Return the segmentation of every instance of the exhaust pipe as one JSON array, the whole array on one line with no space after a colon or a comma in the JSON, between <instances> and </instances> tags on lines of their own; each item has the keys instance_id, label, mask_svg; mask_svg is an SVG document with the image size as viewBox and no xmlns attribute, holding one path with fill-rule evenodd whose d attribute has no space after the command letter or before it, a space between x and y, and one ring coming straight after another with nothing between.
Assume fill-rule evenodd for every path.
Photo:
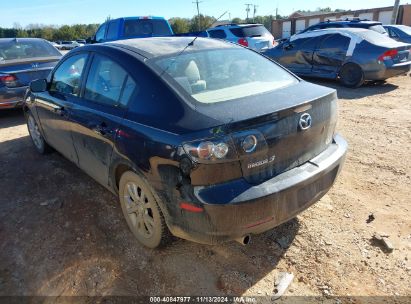
<instances>
[{"instance_id":1,"label":"exhaust pipe","mask_svg":"<svg viewBox=\"0 0 411 304\"><path fill-rule=\"evenodd\" d=\"M250 235L246 235L235 239L235 241L236 241L242 245L244 245L244 246L249 244L251 240L251 236Z\"/></svg>"}]
</instances>

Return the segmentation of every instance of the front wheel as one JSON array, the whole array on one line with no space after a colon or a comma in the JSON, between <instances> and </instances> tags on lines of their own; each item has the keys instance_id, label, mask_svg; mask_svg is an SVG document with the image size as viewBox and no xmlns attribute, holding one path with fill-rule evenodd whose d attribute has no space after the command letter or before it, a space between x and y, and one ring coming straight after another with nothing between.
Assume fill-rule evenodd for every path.
<instances>
[{"instance_id":1,"label":"front wheel","mask_svg":"<svg viewBox=\"0 0 411 304\"><path fill-rule=\"evenodd\" d=\"M50 152L51 148L46 142L43 137L41 133L38 125L32 114L29 111L27 114L27 125L29 133L29 134L36 149L40 154L45 154L49 152Z\"/></svg>"},{"instance_id":2,"label":"front wheel","mask_svg":"<svg viewBox=\"0 0 411 304\"><path fill-rule=\"evenodd\" d=\"M166 244L170 239L170 235L163 216L156 200L150 187L144 179L135 173L127 170L121 177L119 185L119 197L122 210L130 229L139 242L145 246L151 248L155 248Z\"/></svg>"},{"instance_id":3,"label":"front wheel","mask_svg":"<svg viewBox=\"0 0 411 304\"><path fill-rule=\"evenodd\" d=\"M339 74L340 80L343 85L347 87L356 88L361 86L364 82L364 74L360 66L356 64L352 63L346 63L341 69Z\"/></svg>"}]
</instances>

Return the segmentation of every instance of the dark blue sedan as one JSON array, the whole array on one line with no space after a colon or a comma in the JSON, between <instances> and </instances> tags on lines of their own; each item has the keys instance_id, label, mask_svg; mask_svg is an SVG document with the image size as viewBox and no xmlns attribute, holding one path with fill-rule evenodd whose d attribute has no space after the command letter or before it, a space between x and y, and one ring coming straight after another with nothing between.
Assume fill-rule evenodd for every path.
<instances>
[{"instance_id":1,"label":"dark blue sedan","mask_svg":"<svg viewBox=\"0 0 411 304\"><path fill-rule=\"evenodd\" d=\"M345 141L335 133L337 99L335 90L302 81L275 63L255 52L237 45L213 39L185 37L169 37L126 40L77 48L62 59L47 79L34 80L30 85L31 93L24 107L30 135L38 152L45 153L54 148L119 197L123 213L132 232L143 245L153 248L165 243L171 235L207 244L236 239L245 245L250 239L250 235L266 231L292 218L318 200L330 189L342 166L347 147Z\"/></svg>"},{"instance_id":2,"label":"dark blue sedan","mask_svg":"<svg viewBox=\"0 0 411 304\"><path fill-rule=\"evenodd\" d=\"M2 38L0 41L0 109L21 107L25 93L31 80L41 78L46 78L61 57L61 53L46 40L34 38Z\"/></svg>"}]
</instances>

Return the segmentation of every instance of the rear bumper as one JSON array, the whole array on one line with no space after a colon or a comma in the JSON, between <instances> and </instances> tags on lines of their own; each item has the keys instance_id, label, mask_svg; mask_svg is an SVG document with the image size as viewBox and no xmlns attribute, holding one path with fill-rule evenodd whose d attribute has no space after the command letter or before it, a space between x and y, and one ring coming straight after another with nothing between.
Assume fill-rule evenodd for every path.
<instances>
[{"instance_id":1,"label":"rear bumper","mask_svg":"<svg viewBox=\"0 0 411 304\"><path fill-rule=\"evenodd\" d=\"M21 107L24 101L24 97L28 87L26 86L15 88L9 88L4 86L0 88L0 110L3 109L16 108Z\"/></svg>"},{"instance_id":2,"label":"rear bumper","mask_svg":"<svg viewBox=\"0 0 411 304\"><path fill-rule=\"evenodd\" d=\"M384 80L389 78L406 74L411 71L411 61L407 61L407 62L400 63L389 66L386 66L376 71L374 71L366 73L365 78L367 80Z\"/></svg>"},{"instance_id":3,"label":"rear bumper","mask_svg":"<svg viewBox=\"0 0 411 304\"><path fill-rule=\"evenodd\" d=\"M347 149L347 143L343 138L337 135L331 145L324 151L309 162L281 174L258 185L251 185L242 179L205 187L194 187L194 194L201 203L200 206L204 208L204 212L194 213L181 210L181 218L175 219L169 228L173 234L179 237L201 243L212 244L234 239L249 234L257 234L271 229L291 219L317 201L330 189L339 173L343 164ZM219 198L226 197L230 197L230 203L219 203Z\"/></svg>"}]
</instances>

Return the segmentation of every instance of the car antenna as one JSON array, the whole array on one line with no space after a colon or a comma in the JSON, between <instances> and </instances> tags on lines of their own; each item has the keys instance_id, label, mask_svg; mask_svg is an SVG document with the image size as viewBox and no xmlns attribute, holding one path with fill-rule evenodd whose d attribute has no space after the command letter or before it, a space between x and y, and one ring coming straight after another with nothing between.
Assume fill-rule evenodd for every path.
<instances>
[{"instance_id":1,"label":"car antenna","mask_svg":"<svg viewBox=\"0 0 411 304\"><path fill-rule=\"evenodd\" d=\"M178 54L175 58L174 62L180 55L184 53L187 48L194 45L195 40L198 38L201 31L199 31L196 35L193 40L188 43ZM160 76L161 77L163 76L165 72L167 72L169 68L170 68L173 63L172 61L162 72ZM225 11L224 13L217 18L214 22L214 23L220 20L228 11Z\"/></svg>"}]
</instances>

